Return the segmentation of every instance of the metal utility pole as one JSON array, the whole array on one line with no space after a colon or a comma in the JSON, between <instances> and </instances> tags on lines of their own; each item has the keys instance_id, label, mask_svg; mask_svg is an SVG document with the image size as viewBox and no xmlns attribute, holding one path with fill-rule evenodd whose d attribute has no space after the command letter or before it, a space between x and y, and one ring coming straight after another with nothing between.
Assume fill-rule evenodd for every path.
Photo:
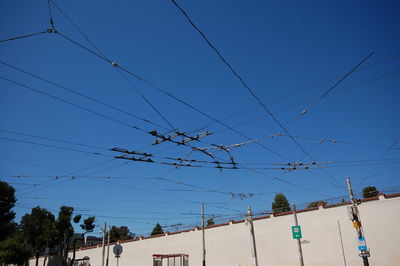
<instances>
[{"instance_id":1,"label":"metal utility pole","mask_svg":"<svg viewBox=\"0 0 400 266\"><path fill-rule=\"evenodd\" d=\"M250 237L252 248L252 252L253 264L254 266L258 266L258 261L256 245L254 229L252 217L252 211L250 207L251 206L248 206L248 210L246 218L246 220L249 226L250 232Z\"/></svg>"},{"instance_id":2,"label":"metal utility pole","mask_svg":"<svg viewBox=\"0 0 400 266\"><path fill-rule=\"evenodd\" d=\"M369 263L368 258L370 255L370 253L367 247L362 227L358 209L357 206L357 202L354 196L351 183L350 181L350 177L347 177L347 184L350 197L352 204L351 209L349 213L354 227L356 228L358 240L358 248L360 252L359 256L363 259L364 266L369 266Z\"/></svg>"},{"instance_id":3,"label":"metal utility pole","mask_svg":"<svg viewBox=\"0 0 400 266\"><path fill-rule=\"evenodd\" d=\"M300 238L295 239L297 240L298 247L299 253L299 258L300 266L304 266L303 256L301 242ZM292 206L292 208L294 217L295 227L298 227L298 222L297 218L296 207L294 203Z\"/></svg>"},{"instance_id":4,"label":"metal utility pole","mask_svg":"<svg viewBox=\"0 0 400 266\"><path fill-rule=\"evenodd\" d=\"M110 224L108 228L107 239L107 251L106 266L110 265L109 264L109 259L110 243L110 231L111 227Z\"/></svg>"},{"instance_id":5,"label":"metal utility pole","mask_svg":"<svg viewBox=\"0 0 400 266\"><path fill-rule=\"evenodd\" d=\"M201 204L202 220L202 246L203 250L202 255L202 265L205 266L206 266L206 257L205 240L205 229L204 212L204 203Z\"/></svg>"},{"instance_id":6,"label":"metal utility pole","mask_svg":"<svg viewBox=\"0 0 400 266\"><path fill-rule=\"evenodd\" d=\"M105 239L106 227L106 223L105 221L104 226L101 230L102 232L102 266L104 266L105 258Z\"/></svg>"}]
</instances>

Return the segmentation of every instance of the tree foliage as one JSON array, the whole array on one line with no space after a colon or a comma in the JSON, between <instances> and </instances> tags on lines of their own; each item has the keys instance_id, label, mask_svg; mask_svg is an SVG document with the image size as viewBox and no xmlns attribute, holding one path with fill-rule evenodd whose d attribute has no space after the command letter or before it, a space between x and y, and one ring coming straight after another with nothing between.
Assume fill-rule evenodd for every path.
<instances>
[{"instance_id":1,"label":"tree foliage","mask_svg":"<svg viewBox=\"0 0 400 266\"><path fill-rule=\"evenodd\" d=\"M313 208L321 206L325 206L327 203L326 201L320 200L318 201L314 201L308 204L307 208Z\"/></svg>"},{"instance_id":2,"label":"tree foliage","mask_svg":"<svg viewBox=\"0 0 400 266\"><path fill-rule=\"evenodd\" d=\"M272 204L272 207L273 213L278 213L288 211L290 211L289 202L285 196L281 193L277 193Z\"/></svg>"},{"instance_id":3,"label":"tree foliage","mask_svg":"<svg viewBox=\"0 0 400 266\"><path fill-rule=\"evenodd\" d=\"M362 189L362 193L364 198L374 197L378 195L379 193L379 192L375 186L367 186Z\"/></svg>"},{"instance_id":4,"label":"tree foliage","mask_svg":"<svg viewBox=\"0 0 400 266\"><path fill-rule=\"evenodd\" d=\"M38 259L40 254L44 252L45 248L53 244L56 236L55 222L55 218L50 212L43 208L43 209L38 206L31 210L31 214L27 214L22 217L21 222L21 228L24 234L26 240L28 244L31 248L36 258L36 265L38 265Z\"/></svg>"},{"instance_id":5,"label":"tree foliage","mask_svg":"<svg viewBox=\"0 0 400 266\"><path fill-rule=\"evenodd\" d=\"M16 201L15 196L15 189L6 182L0 181L0 241L4 240L9 236L10 236L14 233L16 229L16 224L12 221L15 217L15 213L11 210L15 205Z\"/></svg>"},{"instance_id":6,"label":"tree foliage","mask_svg":"<svg viewBox=\"0 0 400 266\"><path fill-rule=\"evenodd\" d=\"M24 235L22 231L16 231L13 235L0 243L0 265L7 264L23 265L28 260L31 255L31 253L26 243Z\"/></svg>"},{"instance_id":7,"label":"tree foliage","mask_svg":"<svg viewBox=\"0 0 400 266\"><path fill-rule=\"evenodd\" d=\"M155 227L153 229L151 233L151 236L156 235L163 234L164 232L160 224L158 222Z\"/></svg>"},{"instance_id":8,"label":"tree foliage","mask_svg":"<svg viewBox=\"0 0 400 266\"><path fill-rule=\"evenodd\" d=\"M211 218L207 220L207 226L210 226L215 224L214 220L212 219L214 218Z\"/></svg>"},{"instance_id":9,"label":"tree foliage","mask_svg":"<svg viewBox=\"0 0 400 266\"><path fill-rule=\"evenodd\" d=\"M53 214L45 209L38 206L32 209L30 214L27 214L22 217L19 227L13 220L16 214L11 210L16 202L14 188L5 182L0 181L0 265L9 264L23 265L28 257L34 255L36 258L36 265L38 265L38 259L40 255L44 253L45 248L57 247L59 254L59 258L63 266L67 266L68 252L74 233L74 228L70 222L79 223L81 219L81 215L77 215L73 217L74 208L66 206L61 207L56 221ZM95 217L87 217L80 226L85 232L93 232Z\"/></svg>"},{"instance_id":10,"label":"tree foliage","mask_svg":"<svg viewBox=\"0 0 400 266\"><path fill-rule=\"evenodd\" d=\"M80 225L80 227L86 232L84 233L88 232L92 232L95 227L94 222L95 222L95 218L96 217L92 216L84 220L83 224ZM77 223L80 221L76 222Z\"/></svg>"},{"instance_id":11,"label":"tree foliage","mask_svg":"<svg viewBox=\"0 0 400 266\"><path fill-rule=\"evenodd\" d=\"M57 230L58 234L57 238L57 242L59 253L62 263L63 266L67 266L68 253L68 249L70 245L71 239L73 235L74 231L71 221L74 209L73 207L63 206L60 209L56 223Z\"/></svg>"},{"instance_id":12,"label":"tree foliage","mask_svg":"<svg viewBox=\"0 0 400 266\"><path fill-rule=\"evenodd\" d=\"M118 227L116 226L112 226L109 233L110 233L110 240L111 242L115 242L119 240L125 240L134 238L135 235L134 234L130 232L129 228L126 226L122 226Z\"/></svg>"}]
</instances>

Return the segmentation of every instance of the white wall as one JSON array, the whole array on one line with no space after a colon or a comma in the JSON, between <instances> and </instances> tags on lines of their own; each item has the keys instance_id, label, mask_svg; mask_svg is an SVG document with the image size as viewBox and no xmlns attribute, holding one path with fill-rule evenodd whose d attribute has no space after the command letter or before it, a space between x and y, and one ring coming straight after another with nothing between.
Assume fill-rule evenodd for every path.
<instances>
[{"instance_id":1,"label":"white wall","mask_svg":"<svg viewBox=\"0 0 400 266\"><path fill-rule=\"evenodd\" d=\"M304 260L304 264L308 266L339 266L344 265L344 257L348 265L363 265L362 260L358 255L356 232L348 218L346 206L330 207L316 210L298 213L298 221L301 226L303 235L302 244ZM400 266L400 197L388 198L380 195L379 200L364 202L359 206L360 214L368 246L371 250L370 265L389 266ZM188 232L121 243L124 249L119 262L119 266L141 266L152 265L152 254L184 253L189 255L189 266L201 266L202 256L202 231L196 229ZM291 227L294 223L293 215L283 215L254 221L259 266L277 265L286 266L299 265L297 241L292 238ZM249 229L245 222L231 223L206 229L206 256L207 266L252 266ZM91 266L101 266L102 247L98 247L76 252L76 258L90 257ZM116 265L116 260L113 255L111 245L110 250L110 266ZM344 251L343 255L339 232L338 220L340 224L343 241ZM35 265L33 260L29 265ZM41 258L40 265L44 264Z\"/></svg>"}]
</instances>

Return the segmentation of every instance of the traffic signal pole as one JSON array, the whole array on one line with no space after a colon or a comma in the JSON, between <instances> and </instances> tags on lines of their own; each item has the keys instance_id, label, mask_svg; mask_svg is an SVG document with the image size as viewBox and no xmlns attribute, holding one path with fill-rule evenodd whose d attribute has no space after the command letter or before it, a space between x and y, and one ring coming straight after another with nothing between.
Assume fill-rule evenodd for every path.
<instances>
[{"instance_id":1,"label":"traffic signal pole","mask_svg":"<svg viewBox=\"0 0 400 266\"><path fill-rule=\"evenodd\" d=\"M369 266L368 256L369 257L370 256L370 252L367 248L365 239L362 227L358 209L357 206L357 202L354 196L350 180L350 177L347 177L347 184L350 197L352 203L351 210L351 217L350 217L357 232L358 242L360 253L359 255L363 260L364 266Z\"/></svg>"}]
</instances>

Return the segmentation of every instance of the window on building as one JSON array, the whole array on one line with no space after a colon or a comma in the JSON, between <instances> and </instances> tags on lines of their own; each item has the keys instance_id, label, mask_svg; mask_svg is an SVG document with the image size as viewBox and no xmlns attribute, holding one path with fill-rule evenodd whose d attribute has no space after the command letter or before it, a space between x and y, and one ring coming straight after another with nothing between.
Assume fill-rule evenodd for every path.
<instances>
[{"instance_id":1,"label":"window on building","mask_svg":"<svg viewBox=\"0 0 400 266\"><path fill-rule=\"evenodd\" d=\"M189 262L188 255L186 254L153 254L153 266L189 266Z\"/></svg>"},{"instance_id":2,"label":"window on building","mask_svg":"<svg viewBox=\"0 0 400 266\"><path fill-rule=\"evenodd\" d=\"M90 266L90 258L86 256L82 259L78 259L74 260L73 266Z\"/></svg>"}]
</instances>

